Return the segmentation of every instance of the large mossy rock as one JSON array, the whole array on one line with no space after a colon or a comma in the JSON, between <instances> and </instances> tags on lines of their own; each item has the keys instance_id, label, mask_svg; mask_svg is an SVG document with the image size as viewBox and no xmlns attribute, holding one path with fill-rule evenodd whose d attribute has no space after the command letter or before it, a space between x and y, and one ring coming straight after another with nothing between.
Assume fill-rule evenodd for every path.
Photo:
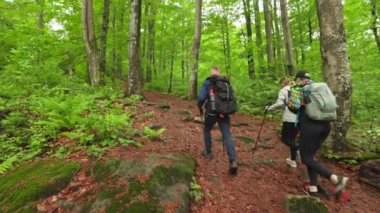
<instances>
[{"instance_id":1,"label":"large mossy rock","mask_svg":"<svg viewBox=\"0 0 380 213\"><path fill-rule=\"evenodd\" d=\"M320 200L320 199L308 196L291 195L287 195L284 199L283 201L283 205L286 213L328 213L328 210L326 206Z\"/></svg>"},{"instance_id":2,"label":"large mossy rock","mask_svg":"<svg viewBox=\"0 0 380 213\"><path fill-rule=\"evenodd\" d=\"M366 183L380 190L380 159L375 159L377 160L370 160L364 163L360 166L359 174L359 178L361 181Z\"/></svg>"},{"instance_id":3,"label":"large mossy rock","mask_svg":"<svg viewBox=\"0 0 380 213\"><path fill-rule=\"evenodd\" d=\"M92 172L99 187L95 190L88 193L85 203L66 201L61 201L61 208L67 211L94 212L167 212L169 208L171 212L188 212L189 200L189 187L193 177L195 168L195 163L191 155L180 153L163 155L153 154L146 157L145 159L136 161L115 159L106 161L98 161L93 168Z\"/></svg>"},{"instance_id":4,"label":"large mossy rock","mask_svg":"<svg viewBox=\"0 0 380 213\"><path fill-rule=\"evenodd\" d=\"M33 202L57 193L69 184L70 181L75 174L80 168L80 164L75 162L63 162L59 160L51 159L49 160L40 160L33 163L23 165L15 170L8 173L6 175L0 176L0 212L36 212L37 208Z\"/></svg>"}]
</instances>

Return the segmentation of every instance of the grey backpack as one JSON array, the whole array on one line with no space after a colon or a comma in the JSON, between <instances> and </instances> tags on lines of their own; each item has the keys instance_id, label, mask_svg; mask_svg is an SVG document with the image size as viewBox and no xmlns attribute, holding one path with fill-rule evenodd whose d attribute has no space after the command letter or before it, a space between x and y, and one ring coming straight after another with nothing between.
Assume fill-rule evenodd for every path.
<instances>
[{"instance_id":1,"label":"grey backpack","mask_svg":"<svg viewBox=\"0 0 380 213\"><path fill-rule=\"evenodd\" d=\"M308 97L308 101L305 104L305 111L309 118L314 120L327 121L333 121L337 119L337 115L336 111L337 107L336 99L331 90L326 83L312 83L305 86L304 89L305 92Z\"/></svg>"}]
</instances>

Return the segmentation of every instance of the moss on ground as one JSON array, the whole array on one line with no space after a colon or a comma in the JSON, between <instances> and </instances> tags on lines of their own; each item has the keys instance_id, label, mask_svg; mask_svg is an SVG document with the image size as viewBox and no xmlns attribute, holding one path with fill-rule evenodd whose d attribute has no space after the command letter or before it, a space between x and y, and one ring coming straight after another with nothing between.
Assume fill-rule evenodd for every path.
<instances>
[{"instance_id":1,"label":"moss on ground","mask_svg":"<svg viewBox=\"0 0 380 213\"><path fill-rule=\"evenodd\" d=\"M328 213L328 210L326 206L320 200L320 199L308 196L287 195L284 199L283 203L284 209L285 207L285 212L290 213Z\"/></svg>"},{"instance_id":2,"label":"moss on ground","mask_svg":"<svg viewBox=\"0 0 380 213\"><path fill-rule=\"evenodd\" d=\"M19 211L24 212L36 212L37 210L33 202L57 193L70 183L70 181L76 172L80 169L80 164L76 162L61 162L63 161L52 159L54 160L42 160L29 164L25 164L3 176L0 177L0 206L2 207L2 211L13 212Z\"/></svg>"},{"instance_id":3,"label":"moss on ground","mask_svg":"<svg viewBox=\"0 0 380 213\"><path fill-rule=\"evenodd\" d=\"M179 212L187 212L189 201L189 188L195 168L195 163L192 157L187 154L179 153L181 154L170 154L165 156L159 155L152 155L147 157L143 162L137 161L110 160L106 162L100 161L96 163L93 170L96 180L103 183L95 200L84 206L85 211L94 212L100 211L111 212L120 212L124 211L131 212L164 212L164 204L176 201L181 205L177 208ZM145 176L150 178L145 181L139 181L139 176ZM112 183L124 183L115 188Z\"/></svg>"}]
</instances>

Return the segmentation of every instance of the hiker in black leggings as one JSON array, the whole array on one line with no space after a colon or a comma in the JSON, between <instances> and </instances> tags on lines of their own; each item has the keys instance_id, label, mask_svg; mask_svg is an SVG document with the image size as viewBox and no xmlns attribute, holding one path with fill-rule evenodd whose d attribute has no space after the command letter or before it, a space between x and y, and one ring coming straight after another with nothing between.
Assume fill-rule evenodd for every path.
<instances>
[{"instance_id":1,"label":"hiker in black leggings","mask_svg":"<svg viewBox=\"0 0 380 213\"><path fill-rule=\"evenodd\" d=\"M301 103L301 107L298 120L300 128L300 138L299 143L300 147L300 153L302 161L307 167L310 183L303 186L303 191L309 195L318 196L318 191L323 191L318 185L318 174L325 178L329 179L332 183L336 185L336 193L342 191L345 187L348 178L344 177L338 176L330 171L317 161L316 162L315 156L322 144L326 139L330 132L331 128L329 121L318 121L310 119L305 112L305 103L308 103L308 98L304 93ZM301 86L305 86L311 82L309 73L303 71L299 71L296 76L296 84Z\"/></svg>"},{"instance_id":2,"label":"hiker in black leggings","mask_svg":"<svg viewBox=\"0 0 380 213\"><path fill-rule=\"evenodd\" d=\"M287 106L288 98L291 86L290 87L291 82L290 79L282 78L280 81L281 89L279 92L277 100L274 104L265 108L269 111L273 111L279 109L283 109L282 121L281 140L284 144L288 146L290 151L290 157L286 159L286 162L290 167L295 168L297 167L296 159L297 157L298 147L296 143L296 137L299 131L296 123L297 115L289 110Z\"/></svg>"}]
</instances>

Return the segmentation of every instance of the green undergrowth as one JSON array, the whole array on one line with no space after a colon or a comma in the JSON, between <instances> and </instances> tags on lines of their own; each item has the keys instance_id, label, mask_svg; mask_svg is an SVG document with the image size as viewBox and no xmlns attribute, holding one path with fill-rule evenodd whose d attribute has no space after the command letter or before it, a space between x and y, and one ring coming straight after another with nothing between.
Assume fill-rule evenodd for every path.
<instances>
[{"instance_id":1,"label":"green undergrowth","mask_svg":"<svg viewBox=\"0 0 380 213\"><path fill-rule=\"evenodd\" d=\"M367 149L367 150L357 146L356 143L348 143L347 146L346 150L342 152L333 152L329 145L330 144L323 145L320 152L324 158L335 161L342 162L348 164L355 165L371 159L379 159L380 157L380 153L378 152L373 152Z\"/></svg>"},{"instance_id":2,"label":"green undergrowth","mask_svg":"<svg viewBox=\"0 0 380 213\"><path fill-rule=\"evenodd\" d=\"M74 174L78 171L80 167L79 163L73 162L65 162L55 159L51 159L49 160L40 160L33 163L23 165L7 174L0 177L0 205L2 211L11 212L37 212L36 206L33 202L43 198L45 198L58 192L68 185Z\"/></svg>"},{"instance_id":3,"label":"green undergrowth","mask_svg":"<svg viewBox=\"0 0 380 213\"><path fill-rule=\"evenodd\" d=\"M0 175L21 162L27 161L36 156L56 155L61 157L73 150L82 147L87 149L90 155L99 156L109 148L118 145L141 145L132 139L137 133L132 126L134 118L132 112L135 108L136 103L142 99L137 96L127 98L123 97L121 85L115 84L108 86L91 87L80 79L53 72L45 73L41 77L36 74L28 76L26 72L7 71L0 73ZM61 147L57 150L51 150L54 146L53 142L58 138L65 136L78 143L74 147Z\"/></svg>"}]
</instances>

